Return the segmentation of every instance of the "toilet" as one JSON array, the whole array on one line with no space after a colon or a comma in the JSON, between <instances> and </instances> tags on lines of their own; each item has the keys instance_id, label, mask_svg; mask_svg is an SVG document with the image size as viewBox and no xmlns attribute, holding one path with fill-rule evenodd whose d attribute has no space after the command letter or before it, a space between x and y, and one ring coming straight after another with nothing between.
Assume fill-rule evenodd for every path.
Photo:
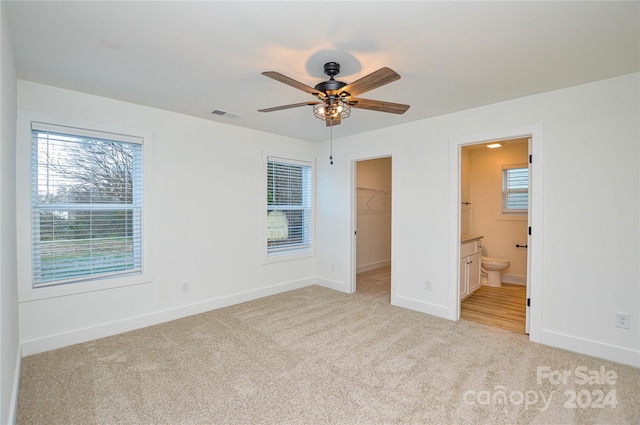
<instances>
[{"instance_id":1,"label":"toilet","mask_svg":"<svg viewBox=\"0 0 640 425\"><path fill-rule=\"evenodd\" d=\"M505 269L510 266L510 261L507 259L498 258L482 256L481 258L482 272L487 274L486 285L494 287L502 287L501 276L501 271ZM483 284L485 284L484 279L483 280Z\"/></svg>"}]
</instances>

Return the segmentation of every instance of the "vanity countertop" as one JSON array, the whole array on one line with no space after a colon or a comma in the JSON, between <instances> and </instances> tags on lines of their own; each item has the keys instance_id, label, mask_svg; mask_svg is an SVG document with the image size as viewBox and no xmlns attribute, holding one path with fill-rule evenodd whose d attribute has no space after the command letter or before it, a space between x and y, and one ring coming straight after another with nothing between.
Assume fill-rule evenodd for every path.
<instances>
[{"instance_id":1,"label":"vanity countertop","mask_svg":"<svg viewBox=\"0 0 640 425\"><path fill-rule=\"evenodd\" d=\"M478 235L464 234L462 235L461 236L461 243L469 242L483 238L483 235Z\"/></svg>"}]
</instances>

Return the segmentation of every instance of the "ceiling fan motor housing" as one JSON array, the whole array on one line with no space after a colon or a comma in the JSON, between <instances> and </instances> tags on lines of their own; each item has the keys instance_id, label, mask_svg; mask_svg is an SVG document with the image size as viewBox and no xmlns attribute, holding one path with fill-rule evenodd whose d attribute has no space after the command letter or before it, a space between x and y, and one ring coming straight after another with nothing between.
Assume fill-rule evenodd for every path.
<instances>
[{"instance_id":1,"label":"ceiling fan motor housing","mask_svg":"<svg viewBox=\"0 0 640 425\"><path fill-rule=\"evenodd\" d=\"M320 92L324 92L326 95L331 95L336 93L329 93L332 91L336 91L347 85L345 82L337 81L333 78L340 73L340 64L336 62L329 62L324 64L324 73L330 77L329 81L322 82L313 87Z\"/></svg>"}]
</instances>

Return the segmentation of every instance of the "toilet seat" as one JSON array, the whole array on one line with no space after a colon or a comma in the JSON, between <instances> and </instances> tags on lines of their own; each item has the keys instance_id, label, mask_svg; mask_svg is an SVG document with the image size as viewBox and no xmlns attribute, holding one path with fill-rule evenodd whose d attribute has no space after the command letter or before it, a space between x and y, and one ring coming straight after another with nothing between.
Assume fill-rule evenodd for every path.
<instances>
[{"instance_id":1,"label":"toilet seat","mask_svg":"<svg viewBox=\"0 0 640 425\"><path fill-rule=\"evenodd\" d=\"M487 264L493 264L498 265L501 263L510 263L510 261L506 259L490 257L482 256L482 263Z\"/></svg>"}]
</instances>

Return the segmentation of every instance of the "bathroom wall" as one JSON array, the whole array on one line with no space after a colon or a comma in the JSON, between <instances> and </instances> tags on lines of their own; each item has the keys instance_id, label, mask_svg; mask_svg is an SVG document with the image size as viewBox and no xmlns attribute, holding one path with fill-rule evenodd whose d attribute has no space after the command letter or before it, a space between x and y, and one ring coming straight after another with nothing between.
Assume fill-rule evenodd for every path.
<instances>
[{"instance_id":1,"label":"bathroom wall","mask_svg":"<svg viewBox=\"0 0 640 425\"><path fill-rule=\"evenodd\" d=\"M510 266L502 272L502 282L526 284L527 266L527 250L523 248L516 248L516 244L527 245L527 215L503 215L501 210L502 192L502 165L526 164L528 159L528 151L527 138L516 141L504 142L502 148L488 149L484 144L463 148L463 152L468 152L469 196L469 213L470 233L483 235L483 255L493 257L504 258L510 260Z\"/></svg>"},{"instance_id":2,"label":"bathroom wall","mask_svg":"<svg viewBox=\"0 0 640 425\"><path fill-rule=\"evenodd\" d=\"M391 260L391 168L392 162L390 157L357 162L357 244L356 269L358 273L389 265Z\"/></svg>"}]
</instances>

